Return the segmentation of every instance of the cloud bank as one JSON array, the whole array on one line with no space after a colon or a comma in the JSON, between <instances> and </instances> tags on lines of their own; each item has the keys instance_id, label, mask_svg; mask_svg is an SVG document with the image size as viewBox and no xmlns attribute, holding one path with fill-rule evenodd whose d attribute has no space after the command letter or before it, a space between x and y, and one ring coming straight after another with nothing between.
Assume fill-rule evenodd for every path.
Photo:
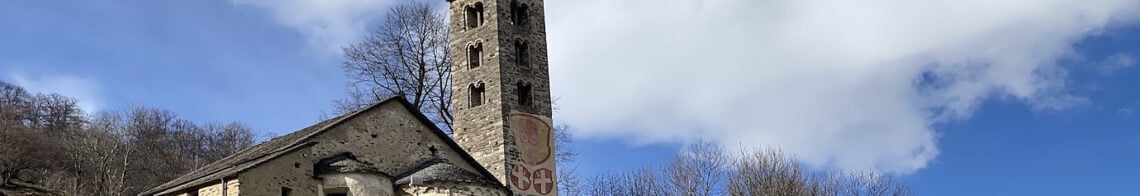
<instances>
[{"instance_id":1,"label":"cloud bank","mask_svg":"<svg viewBox=\"0 0 1140 196\"><path fill-rule=\"evenodd\" d=\"M861 1L825 0L546 0L553 91L560 99L560 110L555 119L575 126L575 130L586 137L629 137L644 142L671 142L702 138L741 148L778 146L813 165L855 169L872 168L906 174L928 166L939 155L938 131L932 128L936 123L969 118L983 100L991 99L1020 101L1038 110L1062 109L1086 102L1082 97L1071 96L1066 89L1067 71L1055 62L1073 54L1072 45L1082 38L1135 22L1140 1L1126 0L1072 1L1068 0L943 0L921 1L895 0Z\"/></svg>"}]
</instances>

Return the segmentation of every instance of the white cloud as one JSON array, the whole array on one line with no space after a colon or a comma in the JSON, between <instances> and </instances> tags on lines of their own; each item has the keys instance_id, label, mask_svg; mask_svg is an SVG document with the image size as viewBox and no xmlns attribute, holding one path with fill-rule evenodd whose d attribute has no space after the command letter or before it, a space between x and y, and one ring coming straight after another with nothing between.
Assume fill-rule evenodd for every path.
<instances>
[{"instance_id":1,"label":"white cloud","mask_svg":"<svg viewBox=\"0 0 1140 196\"><path fill-rule=\"evenodd\" d=\"M1120 108L1122 109L1118 110L1118 114L1125 115L1129 115L1134 113L1134 111L1130 108L1126 107L1124 108Z\"/></svg>"},{"instance_id":2,"label":"white cloud","mask_svg":"<svg viewBox=\"0 0 1140 196\"><path fill-rule=\"evenodd\" d=\"M102 104L100 94L102 87L95 79L66 74L49 74L34 76L30 76L20 72L14 71L8 76L13 84L24 88L30 92L35 93L54 93L71 97L76 99L80 108L88 113L95 113L102 109Z\"/></svg>"},{"instance_id":3,"label":"white cloud","mask_svg":"<svg viewBox=\"0 0 1140 196\"><path fill-rule=\"evenodd\" d=\"M370 29L369 23L382 17L386 12L391 1L387 0L230 0L236 5L250 5L270 11L275 19L283 25L296 29L308 38L309 44L330 52L339 52L340 47L359 39Z\"/></svg>"},{"instance_id":4,"label":"white cloud","mask_svg":"<svg viewBox=\"0 0 1140 196\"><path fill-rule=\"evenodd\" d=\"M1074 42L1112 27L1127 25L1135 20L1140 2L1133 0L1074 1L1068 0L947 0L925 1L893 0L865 1L817 0L546 0L553 92L560 97L560 112L555 119L574 125L581 135L593 137L632 137L644 142L683 141L699 137L742 147L779 146L814 165L856 169L872 167L891 172L909 173L930 165L939 153L936 123L969 118L983 100L997 98L1024 102L1036 109L1060 109L1085 102L1084 98L1070 96L1065 86L1068 72L1055 61L1072 53Z\"/></svg>"},{"instance_id":5,"label":"white cloud","mask_svg":"<svg viewBox=\"0 0 1140 196\"><path fill-rule=\"evenodd\" d=\"M1133 55L1126 53L1118 53L1108 57L1102 62L1100 64L1099 70L1103 75L1109 76L1119 71L1127 69L1132 67L1136 65L1137 61Z\"/></svg>"}]
</instances>

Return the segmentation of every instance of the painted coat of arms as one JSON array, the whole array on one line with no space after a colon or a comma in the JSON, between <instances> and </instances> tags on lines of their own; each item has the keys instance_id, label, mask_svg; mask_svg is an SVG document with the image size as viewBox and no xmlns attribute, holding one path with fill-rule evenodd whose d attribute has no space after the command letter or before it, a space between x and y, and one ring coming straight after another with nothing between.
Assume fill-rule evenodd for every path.
<instances>
[{"instance_id":1,"label":"painted coat of arms","mask_svg":"<svg viewBox=\"0 0 1140 196\"><path fill-rule=\"evenodd\" d=\"M551 119L542 116L513 111L510 116L510 129L515 137L516 146L519 151L522 163L515 166L511 173L509 186L517 193L524 193L524 195L556 195L554 162L554 134Z\"/></svg>"}]
</instances>

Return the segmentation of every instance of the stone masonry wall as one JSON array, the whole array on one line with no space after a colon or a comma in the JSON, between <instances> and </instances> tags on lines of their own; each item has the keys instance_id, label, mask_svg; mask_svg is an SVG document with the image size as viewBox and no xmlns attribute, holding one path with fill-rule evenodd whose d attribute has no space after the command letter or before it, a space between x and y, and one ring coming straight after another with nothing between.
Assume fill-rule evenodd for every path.
<instances>
[{"instance_id":1,"label":"stone masonry wall","mask_svg":"<svg viewBox=\"0 0 1140 196\"><path fill-rule=\"evenodd\" d=\"M319 186L322 182L313 177L313 166L318 160L345 152L353 153L359 160L374 165L381 171L390 175L395 175L429 159L440 158L447 160L454 165L473 172L477 171L474 166L466 163L457 152L452 150L426 126L421 123L398 103L393 102L368 111L310 139L319 143L307 148L299 149L267 162L240 174L243 194L252 195L279 195L282 187L289 187L295 195L317 195Z\"/></svg>"},{"instance_id":2,"label":"stone masonry wall","mask_svg":"<svg viewBox=\"0 0 1140 196\"><path fill-rule=\"evenodd\" d=\"M450 28L453 83L453 114L455 118L453 125L456 142L492 173L498 180L506 179L506 164L504 158L506 153L504 116L500 115L504 112L502 97L504 90L503 82L498 70L502 69L501 63L500 44L498 26L498 15L488 13L494 13L499 3L493 0L454 0L450 5L451 24ZM482 3L485 10L483 24L474 28L468 27L464 9L477 3ZM481 44L483 49L480 66L472 69L467 53L467 46ZM468 86L480 84L485 88L483 105L475 106L470 101L471 92Z\"/></svg>"},{"instance_id":3,"label":"stone masonry wall","mask_svg":"<svg viewBox=\"0 0 1140 196\"><path fill-rule=\"evenodd\" d=\"M201 188L197 191L199 196L223 196L223 192L225 192L224 196L239 196L240 192L240 184L238 180L227 180L226 185L223 191L222 183L212 185Z\"/></svg>"},{"instance_id":4,"label":"stone masonry wall","mask_svg":"<svg viewBox=\"0 0 1140 196\"><path fill-rule=\"evenodd\" d=\"M390 196L394 194L392 179L386 177L373 174L349 173L339 173L335 174L327 174L319 176L323 180L322 184L326 187L349 187L348 191L350 195L365 196ZM324 195L323 193L318 195Z\"/></svg>"},{"instance_id":5,"label":"stone masonry wall","mask_svg":"<svg viewBox=\"0 0 1140 196\"><path fill-rule=\"evenodd\" d=\"M514 138L510 133L507 118L511 110L515 110L550 117L552 113L551 105L545 24L543 0L453 0L450 5L451 23L451 38L453 85L454 127L456 141L505 184L512 165L520 162ZM483 24L474 28L467 27L465 8L481 2L485 7ZM476 68L469 67L466 46L482 43L483 51L481 65ZM514 2L527 5L528 18L524 25L514 24L511 19L511 5ZM484 104L477 106L471 106L469 84L485 84ZM517 92L519 81L532 87L532 99L530 105L521 105ZM520 41L526 42L527 57L517 57L515 43ZM527 58L530 65L519 65L516 58Z\"/></svg>"}]
</instances>

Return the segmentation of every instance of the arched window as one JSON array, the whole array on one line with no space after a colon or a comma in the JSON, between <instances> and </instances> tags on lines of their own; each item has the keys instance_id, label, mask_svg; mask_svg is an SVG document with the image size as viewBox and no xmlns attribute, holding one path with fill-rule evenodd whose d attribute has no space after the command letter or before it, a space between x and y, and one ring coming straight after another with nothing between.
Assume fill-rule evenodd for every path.
<instances>
[{"instance_id":1,"label":"arched window","mask_svg":"<svg viewBox=\"0 0 1140 196\"><path fill-rule=\"evenodd\" d=\"M513 24L518 25L525 25L527 21L528 13L527 15L528 10L526 4L521 4L516 1L513 1L510 9L512 14L511 16L511 20Z\"/></svg>"},{"instance_id":2,"label":"arched window","mask_svg":"<svg viewBox=\"0 0 1140 196\"><path fill-rule=\"evenodd\" d=\"M473 107L478 106L483 104L484 100L484 94L485 90L484 85L483 83L479 83L477 84L473 84L469 85L470 99L470 107Z\"/></svg>"},{"instance_id":3,"label":"arched window","mask_svg":"<svg viewBox=\"0 0 1140 196\"><path fill-rule=\"evenodd\" d=\"M531 105L533 99L532 96L532 89L531 85L523 83L521 81L517 83L516 93L518 96L518 104L523 106L527 106Z\"/></svg>"},{"instance_id":4,"label":"arched window","mask_svg":"<svg viewBox=\"0 0 1140 196\"><path fill-rule=\"evenodd\" d=\"M529 49L526 43L522 41L518 41L515 43L515 47L516 63L520 66L529 67L529 53L528 51Z\"/></svg>"},{"instance_id":5,"label":"arched window","mask_svg":"<svg viewBox=\"0 0 1140 196\"><path fill-rule=\"evenodd\" d=\"M480 66L481 65L482 49L482 44L480 43L476 43L476 44L468 46L467 52L468 56L469 69L470 68L476 68Z\"/></svg>"},{"instance_id":6,"label":"arched window","mask_svg":"<svg viewBox=\"0 0 1140 196\"><path fill-rule=\"evenodd\" d=\"M477 2L472 6L468 6L466 9L466 21L469 28L473 28L477 27L483 23L483 14L484 10L482 2Z\"/></svg>"}]
</instances>

